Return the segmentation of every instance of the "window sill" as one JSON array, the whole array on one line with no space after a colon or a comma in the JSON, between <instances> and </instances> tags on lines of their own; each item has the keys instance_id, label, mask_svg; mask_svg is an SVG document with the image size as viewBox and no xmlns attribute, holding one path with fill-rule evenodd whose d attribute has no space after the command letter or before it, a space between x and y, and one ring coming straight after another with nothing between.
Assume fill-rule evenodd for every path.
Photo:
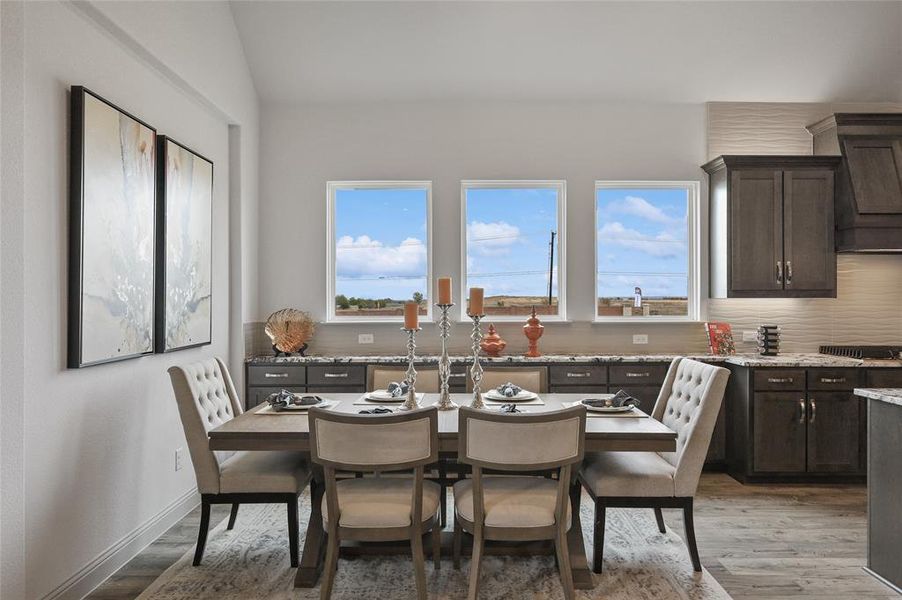
<instances>
[{"instance_id":1,"label":"window sill","mask_svg":"<svg viewBox=\"0 0 902 600\"><path fill-rule=\"evenodd\" d=\"M591 322L594 324L610 324L615 323L617 324L630 323L646 325L653 324L672 324L676 323L693 324L699 324L705 322L700 319L687 317L656 317L650 316L648 317L612 317L596 318Z\"/></svg>"}]
</instances>

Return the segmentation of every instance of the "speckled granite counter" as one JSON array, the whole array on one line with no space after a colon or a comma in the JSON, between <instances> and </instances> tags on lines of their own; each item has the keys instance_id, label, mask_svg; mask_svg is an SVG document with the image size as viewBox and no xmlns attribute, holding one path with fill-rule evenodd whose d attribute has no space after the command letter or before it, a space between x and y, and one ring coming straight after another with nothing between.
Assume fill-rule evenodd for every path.
<instances>
[{"instance_id":1,"label":"speckled granite counter","mask_svg":"<svg viewBox=\"0 0 902 600\"><path fill-rule=\"evenodd\" d=\"M727 356L725 362L739 366L748 367L781 367L785 368L792 367L802 368L813 367L854 367L871 366L863 364L867 361L845 357L839 357L814 353L788 353L775 356L764 356L755 354ZM892 366L900 366L899 361L891 361L896 363Z\"/></svg>"},{"instance_id":2,"label":"speckled granite counter","mask_svg":"<svg viewBox=\"0 0 902 600\"><path fill-rule=\"evenodd\" d=\"M855 394L862 397L900 406L902 406L902 388L856 388L854 391Z\"/></svg>"},{"instance_id":3,"label":"speckled granite counter","mask_svg":"<svg viewBox=\"0 0 902 600\"><path fill-rule=\"evenodd\" d=\"M486 363L558 363L605 364L626 362L630 363L647 362L668 362L680 355L672 354L642 354L638 355L546 355L536 358L531 358L521 355L507 355L499 357L480 356L480 361ZM345 356L341 357L319 356L259 356L246 359L248 364L351 364L355 363L366 364L403 363L407 360L405 356ZM722 362L730 357L707 355L697 355L689 357L708 362ZM438 362L439 357L435 355L417 356L417 363L429 364ZM466 355L454 355L449 358L454 363L470 362L473 357Z\"/></svg>"}]
</instances>

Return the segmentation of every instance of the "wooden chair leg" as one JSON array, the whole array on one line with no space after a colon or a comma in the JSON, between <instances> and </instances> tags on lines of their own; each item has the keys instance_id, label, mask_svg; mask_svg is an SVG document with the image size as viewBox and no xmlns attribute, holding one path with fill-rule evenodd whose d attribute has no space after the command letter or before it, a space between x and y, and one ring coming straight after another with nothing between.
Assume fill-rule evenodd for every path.
<instances>
[{"instance_id":1,"label":"wooden chair leg","mask_svg":"<svg viewBox=\"0 0 902 600\"><path fill-rule=\"evenodd\" d=\"M439 474L440 496L440 512L441 516L440 523L442 528L445 528L447 524L447 489L448 491L447 466L444 460L440 460L438 466Z\"/></svg>"},{"instance_id":2,"label":"wooden chair leg","mask_svg":"<svg viewBox=\"0 0 902 600\"><path fill-rule=\"evenodd\" d=\"M559 526L556 539L554 541L559 572L564 593L565 600L573 600L575 596L573 577L571 566L567 536L567 529L563 526Z\"/></svg>"},{"instance_id":3,"label":"wooden chair leg","mask_svg":"<svg viewBox=\"0 0 902 600\"><path fill-rule=\"evenodd\" d=\"M453 547L452 551L453 557L453 568L456 570L460 570L461 566L460 561L461 557L462 535L462 527L455 513L454 519L453 540Z\"/></svg>"},{"instance_id":4,"label":"wooden chair leg","mask_svg":"<svg viewBox=\"0 0 902 600\"><path fill-rule=\"evenodd\" d=\"M470 568L469 581L468 600L477 600L478 596L478 589L480 576L481 562L483 550L483 534L481 528L477 525L473 538L473 548L471 557Z\"/></svg>"},{"instance_id":5,"label":"wooden chair leg","mask_svg":"<svg viewBox=\"0 0 902 600\"><path fill-rule=\"evenodd\" d=\"M427 596L426 588L425 563L422 540L423 535L421 527L417 526L411 526L411 537L410 537L416 586L418 600L426 600Z\"/></svg>"},{"instance_id":6,"label":"wooden chair leg","mask_svg":"<svg viewBox=\"0 0 902 600\"><path fill-rule=\"evenodd\" d=\"M432 550L433 566L435 570L439 570L441 566L441 535L442 529L439 523L437 521L432 528Z\"/></svg>"},{"instance_id":7,"label":"wooden chair leg","mask_svg":"<svg viewBox=\"0 0 902 600\"><path fill-rule=\"evenodd\" d=\"M337 567L340 542L336 531L330 531L327 536L327 548L322 579L320 598L322 600L328 600L330 599Z\"/></svg>"},{"instance_id":8,"label":"wooden chair leg","mask_svg":"<svg viewBox=\"0 0 902 600\"><path fill-rule=\"evenodd\" d=\"M295 497L287 503L287 508L289 535L290 563L292 568L297 568L299 561L299 525L298 502L297 497Z\"/></svg>"},{"instance_id":9,"label":"wooden chair leg","mask_svg":"<svg viewBox=\"0 0 902 600\"><path fill-rule=\"evenodd\" d=\"M666 533L666 529L664 520L662 510L661 508L655 508L654 511L659 531L662 534Z\"/></svg>"},{"instance_id":10,"label":"wooden chair leg","mask_svg":"<svg viewBox=\"0 0 902 600\"><path fill-rule=\"evenodd\" d=\"M232 530L234 527L238 513L239 508L240 504L238 503L232 503L230 515L227 527L227 530Z\"/></svg>"},{"instance_id":11,"label":"wooden chair leg","mask_svg":"<svg viewBox=\"0 0 902 600\"><path fill-rule=\"evenodd\" d=\"M593 572L599 575L602 571L605 530L606 516L606 508L600 499L596 500L594 529L593 540Z\"/></svg>"},{"instance_id":12,"label":"wooden chair leg","mask_svg":"<svg viewBox=\"0 0 902 600\"><path fill-rule=\"evenodd\" d=\"M201 512L201 517L195 554L193 562L193 566L200 566L203 555L209 527L211 507L209 501L202 499Z\"/></svg>"},{"instance_id":13,"label":"wooden chair leg","mask_svg":"<svg viewBox=\"0 0 902 600\"><path fill-rule=\"evenodd\" d=\"M683 507L684 521L686 537L686 541L688 546L694 571L701 573L702 569L698 553L697 544L695 535L693 515L693 499L689 497Z\"/></svg>"}]
</instances>

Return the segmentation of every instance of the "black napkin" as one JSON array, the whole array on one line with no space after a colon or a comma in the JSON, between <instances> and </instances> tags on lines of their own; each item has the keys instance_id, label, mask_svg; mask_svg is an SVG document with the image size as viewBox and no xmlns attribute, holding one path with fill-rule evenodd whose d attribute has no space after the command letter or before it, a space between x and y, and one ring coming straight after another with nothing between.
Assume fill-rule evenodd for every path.
<instances>
[{"instance_id":1,"label":"black napkin","mask_svg":"<svg viewBox=\"0 0 902 600\"><path fill-rule=\"evenodd\" d=\"M381 407L374 407L376 408L360 410L358 414L369 414L373 415L382 414L388 414L393 412L392 410L387 408Z\"/></svg>"},{"instance_id":2,"label":"black napkin","mask_svg":"<svg viewBox=\"0 0 902 600\"><path fill-rule=\"evenodd\" d=\"M391 382L387 387L387 392L394 398L399 398L405 395L408 391L409 387L406 381L400 382Z\"/></svg>"},{"instance_id":3,"label":"black napkin","mask_svg":"<svg viewBox=\"0 0 902 600\"><path fill-rule=\"evenodd\" d=\"M278 392L270 395L267 400L272 409L276 411L284 410L290 406L313 406L322 402L321 397L310 395L298 396L292 392L283 389Z\"/></svg>"},{"instance_id":4,"label":"black napkin","mask_svg":"<svg viewBox=\"0 0 902 600\"><path fill-rule=\"evenodd\" d=\"M525 411L520 410L516 405L512 403L502 405L499 409L498 408L499 412L508 413L519 413Z\"/></svg>"},{"instance_id":5,"label":"black napkin","mask_svg":"<svg viewBox=\"0 0 902 600\"><path fill-rule=\"evenodd\" d=\"M582 400L582 404L593 407L614 407L633 406L638 408L641 403L639 400L631 396L621 389L610 400L602 399L586 399Z\"/></svg>"},{"instance_id":6,"label":"black napkin","mask_svg":"<svg viewBox=\"0 0 902 600\"><path fill-rule=\"evenodd\" d=\"M506 397L511 398L517 396L523 389L510 382L508 382L495 389L498 393Z\"/></svg>"}]
</instances>

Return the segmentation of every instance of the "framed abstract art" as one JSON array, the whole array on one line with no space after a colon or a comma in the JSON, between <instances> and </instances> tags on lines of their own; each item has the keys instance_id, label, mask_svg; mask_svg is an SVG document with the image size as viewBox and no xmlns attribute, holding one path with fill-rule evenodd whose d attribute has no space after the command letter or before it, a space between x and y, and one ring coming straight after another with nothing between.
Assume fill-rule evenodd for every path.
<instances>
[{"instance_id":1,"label":"framed abstract art","mask_svg":"<svg viewBox=\"0 0 902 600\"><path fill-rule=\"evenodd\" d=\"M158 143L158 243L159 247L157 267L158 276L156 293L157 311L155 338L157 352L166 352L210 344L212 331L212 229L213 163L185 146L166 136L158 136Z\"/></svg>"},{"instance_id":2,"label":"framed abstract art","mask_svg":"<svg viewBox=\"0 0 902 600\"><path fill-rule=\"evenodd\" d=\"M68 367L78 368L141 356L154 351L154 286L157 249L155 184L157 136L154 128L83 87L71 87L70 161L70 180L68 338Z\"/></svg>"}]
</instances>

